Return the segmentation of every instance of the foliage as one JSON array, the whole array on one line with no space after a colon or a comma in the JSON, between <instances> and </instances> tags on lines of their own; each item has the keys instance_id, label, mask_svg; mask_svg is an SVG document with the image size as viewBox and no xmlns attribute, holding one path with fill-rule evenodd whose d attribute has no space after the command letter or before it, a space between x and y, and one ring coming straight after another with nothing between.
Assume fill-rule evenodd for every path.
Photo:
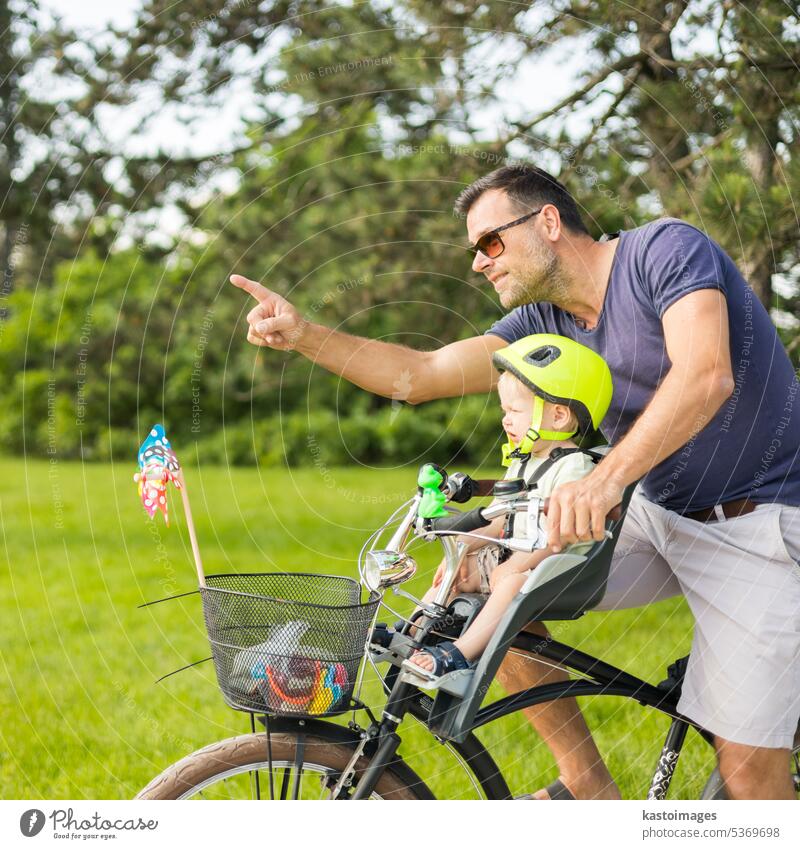
<instances>
[{"instance_id":1,"label":"foliage","mask_svg":"<svg viewBox=\"0 0 800 849\"><path fill-rule=\"evenodd\" d=\"M481 332L501 314L489 288L469 272L463 223L452 215L453 197L477 175L518 156L533 159L561 175L574 191L595 235L644 222L660 212L686 217L707 230L741 263L761 297L773 307L788 349L798 356L796 217L791 199L798 194L796 12L778 1L761 4L757 20L742 4L701 2L616 4L601 0L532 4L529 10L507 3L303 3L148 2L129 31L110 31L90 41L21 3L2 3L7 71L1 120L17 132L3 134L4 234L15 242L6 253L0 361L10 391L0 414L0 447L7 451L106 459L130 453L153 421L163 421L175 440L221 462L272 464L404 463L417 456L479 460L493 452L498 423L493 398L406 408L399 401L372 397L296 355L260 351L244 343L245 298L225 282L233 270L257 279L292 299L306 318L362 335L427 349ZM155 104L139 127L142 134L163 114L173 115L201 140L205 124L245 91L248 104L223 146L179 152L160 147L134 154L111 142L103 127L146 99ZM496 95L532 58L584 55L583 76L562 101L542 115ZM57 98L35 87L43 68L70 93ZM182 223L164 232L164 208ZM42 154L32 158L32 137L38 128ZM397 398L403 397L407 376L398 375ZM498 117L487 133L486 114Z\"/></svg>"}]
</instances>

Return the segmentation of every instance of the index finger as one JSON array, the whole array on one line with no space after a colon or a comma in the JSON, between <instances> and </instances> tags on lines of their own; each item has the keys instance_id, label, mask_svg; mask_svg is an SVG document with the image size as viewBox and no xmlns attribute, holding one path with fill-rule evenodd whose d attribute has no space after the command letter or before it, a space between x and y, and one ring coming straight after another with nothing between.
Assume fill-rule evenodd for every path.
<instances>
[{"instance_id":1,"label":"index finger","mask_svg":"<svg viewBox=\"0 0 800 849\"><path fill-rule=\"evenodd\" d=\"M548 500L547 513L547 528L548 542L552 550L557 553L561 550L560 526L561 524L561 506L558 499L551 496Z\"/></svg>"},{"instance_id":2,"label":"index finger","mask_svg":"<svg viewBox=\"0 0 800 849\"><path fill-rule=\"evenodd\" d=\"M234 274L229 277L231 283L235 286L247 292L260 302L262 302L272 294L266 287L259 283L237 274Z\"/></svg>"}]
</instances>

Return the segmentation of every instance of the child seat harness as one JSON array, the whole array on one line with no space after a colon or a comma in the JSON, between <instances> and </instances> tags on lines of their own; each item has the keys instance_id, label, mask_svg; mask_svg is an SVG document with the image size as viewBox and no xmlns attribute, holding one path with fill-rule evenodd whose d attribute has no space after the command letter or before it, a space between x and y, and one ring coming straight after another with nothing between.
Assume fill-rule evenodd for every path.
<instances>
[{"instance_id":1,"label":"child seat harness","mask_svg":"<svg viewBox=\"0 0 800 849\"><path fill-rule=\"evenodd\" d=\"M570 454L582 453L590 457L593 463L597 464L603 459L604 454L580 447L568 448L560 447L554 449L545 461L539 465L527 483L528 491L535 490L538 486L538 481L559 461ZM509 538L513 536L514 514L507 514L501 538ZM524 455L521 459L520 472L523 472L526 464L531 455ZM500 562L502 562L510 556L511 552L507 549L503 549Z\"/></svg>"}]
</instances>

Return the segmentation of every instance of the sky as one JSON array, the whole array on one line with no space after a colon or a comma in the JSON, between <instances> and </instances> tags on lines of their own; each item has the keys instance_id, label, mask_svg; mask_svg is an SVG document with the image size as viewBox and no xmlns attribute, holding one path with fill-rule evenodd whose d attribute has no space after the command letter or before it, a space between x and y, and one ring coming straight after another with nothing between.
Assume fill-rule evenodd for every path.
<instances>
[{"instance_id":1,"label":"sky","mask_svg":"<svg viewBox=\"0 0 800 849\"><path fill-rule=\"evenodd\" d=\"M516 66L516 75L502 82L496 93L497 110L488 109L476 119L485 139L496 137L504 118L530 117L548 110L571 92L586 69L586 56L573 41L569 47L550 50L532 59L528 57ZM98 29L110 23L120 27L130 26L143 0L42 0L42 7L56 12L69 26ZM131 108L123 117L115 116L116 129L134 138L134 146L128 154L143 153L135 145L150 146L153 142L165 144L185 144L190 154L205 154L205 150L198 149L196 140L186 137L186 130L181 123L165 115L153 138L136 137L138 117L136 109ZM230 97L223 113L217 115L204 126L204 140L213 152L232 147L229 128L245 107L246 92ZM577 109L572 109L566 118L566 129L575 137L581 137L591 127L591 118L602 113L611 95ZM694 32L690 52L697 50L715 52L713 33L709 31ZM476 50L476 61L489 63L498 46L496 40L487 40L487 49L482 56ZM543 13L533 8L528 14L534 19ZM697 2L696 13L703 9L703 2ZM179 154L184 151L170 149L172 153ZM190 0L174 0L183 4Z\"/></svg>"},{"instance_id":2,"label":"sky","mask_svg":"<svg viewBox=\"0 0 800 849\"><path fill-rule=\"evenodd\" d=\"M124 109L110 108L103 124L104 134L127 156L146 155L161 151L173 156L210 156L239 146L238 131L242 128L241 115L246 112L249 100L245 83L240 91L231 91L222 107L210 109L202 122L202 134L178 120L177 107L165 109L162 104L149 101L146 95ZM495 93L495 108L486 108L470 118L479 131L476 140L491 140L498 137L507 119L527 118L546 110L568 94L573 88L585 64L585 56L576 50L569 54L559 47L560 53L552 50L534 59L527 58L516 66L516 75L502 82ZM124 29L132 24L143 0L41 0L41 7L59 16L66 25L84 32L89 39L92 30L98 31L110 25ZM168 204L157 213L158 225L155 229L167 236L174 236L183 230L183 218ZM601 100L587 109L575 111L569 116L568 129L581 134L589 129L591 114L604 106ZM486 44L475 50L474 61L480 66L491 63L498 49L496 40L487 38ZM225 190L233 188L226 174L221 174L214 185ZM559 168L556 154L547 167ZM123 236L119 244L127 244L128 236ZM290 102L284 108L291 110Z\"/></svg>"},{"instance_id":3,"label":"sky","mask_svg":"<svg viewBox=\"0 0 800 849\"><path fill-rule=\"evenodd\" d=\"M497 111L487 110L475 119L485 138L495 137L504 117L514 119L544 111L569 93L585 64L585 57L578 53L554 55L551 51L541 58L527 59L519 64L515 76L504 81L497 91ZM58 14L66 24L77 28L100 29L109 23L119 27L130 26L143 0L42 0L42 7ZM226 105L226 111L204 127L204 141L213 153L225 147L230 135L227 129L244 107L245 93L238 98L234 95ZM149 147L154 143L178 145L183 141L192 154L206 153L198 149L193 140L185 137L187 131L182 124L165 116L153 137L138 139L141 147ZM134 135L139 121L138 109L129 107L125 116L114 115L114 129L121 135ZM588 127L588 114L578 113L569 119L568 128L577 132ZM491 52L476 56L476 61L490 61ZM127 152L133 154L144 152L134 144ZM177 155L183 151L169 149ZM492 42L491 50L497 49Z\"/></svg>"},{"instance_id":4,"label":"sky","mask_svg":"<svg viewBox=\"0 0 800 849\"><path fill-rule=\"evenodd\" d=\"M497 92L497 112L487 111L479 118L485 139L495 136L503 118L527 117L546 111L573 90L585 67L585 58L573 43L572 53L549 51L533 60L529 59L517 65L517 74L504 82ZM123 114L115 113L114 128L118 136L125 139L128 155L156 146L176 154L205 154L204 145L213 153L233 147L231 130L245 107L246 93L231 97L214 119L205 124L202 141L192 138L186 127L172 116L164 115L148 134L138 132L141 115L148 113L148 105L126 107ZM70 26L81 29L101 29L110 23L121 28L131 25L143 0L42 0L41 6L56 13ZM567 121L567 129L579 138L589 129L592 115L605 110L604 102L600 100L590 106L572 112ZM693 40L684 50L715 54L716 46L711 29L694 33ZM166 230L178 229L178 218L168 212ZM476 61L487 61L491 51L485 56L476 55ZM489 50L496 50L496 45L492 42ZM716 0L708 0L710 9Z\"/></svg>"},{"instance_id":5,"label":"sky","mask_svg":"<svg viewBox=\"0 0 800 849\"><path fill-rule=\"evenodd\" d=\"M75 27L102 27L110 22L117 26L124 26L130 23L134 18L135 10L141 6L140 0L45 0L40 4L43 8L53 10L69 25Z\"/></svg>"}]
</instances>

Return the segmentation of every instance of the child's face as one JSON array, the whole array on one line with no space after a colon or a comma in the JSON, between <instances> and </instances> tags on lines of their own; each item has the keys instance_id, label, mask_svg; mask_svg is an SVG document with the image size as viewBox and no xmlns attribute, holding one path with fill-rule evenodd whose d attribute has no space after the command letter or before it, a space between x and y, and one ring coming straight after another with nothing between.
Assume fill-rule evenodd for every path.
<instances>
[{"instance_id":1,"label":"child's face","mask_svg":"<svg viewBox=\"0 0 800 849\"><path fill-rule=\"evenodd\" d=\"M502 427L511 440L518 445L526 435L532 423L533 407L533 395L514 381L501 382L498 388L500 401L504 414L502 421Z\"/></svg>"},{"instance_id":2,"label":"child's face","mask_svg":"<svg viewBox=\"0 0 800 849\"><path fill-rule=\"evenodd\" d=\"M501 380L498 386L498 390L501 406L504 412L502 426L509 437L517 446L523 440L532 424L534 395L516 380ZM568 407L544 401L541 425L542 429L558 431L575 429L576 425ZM546 447L546 443L536 441L534 448L535 453L538 446Z\"/></svg>"}]
</instances>

